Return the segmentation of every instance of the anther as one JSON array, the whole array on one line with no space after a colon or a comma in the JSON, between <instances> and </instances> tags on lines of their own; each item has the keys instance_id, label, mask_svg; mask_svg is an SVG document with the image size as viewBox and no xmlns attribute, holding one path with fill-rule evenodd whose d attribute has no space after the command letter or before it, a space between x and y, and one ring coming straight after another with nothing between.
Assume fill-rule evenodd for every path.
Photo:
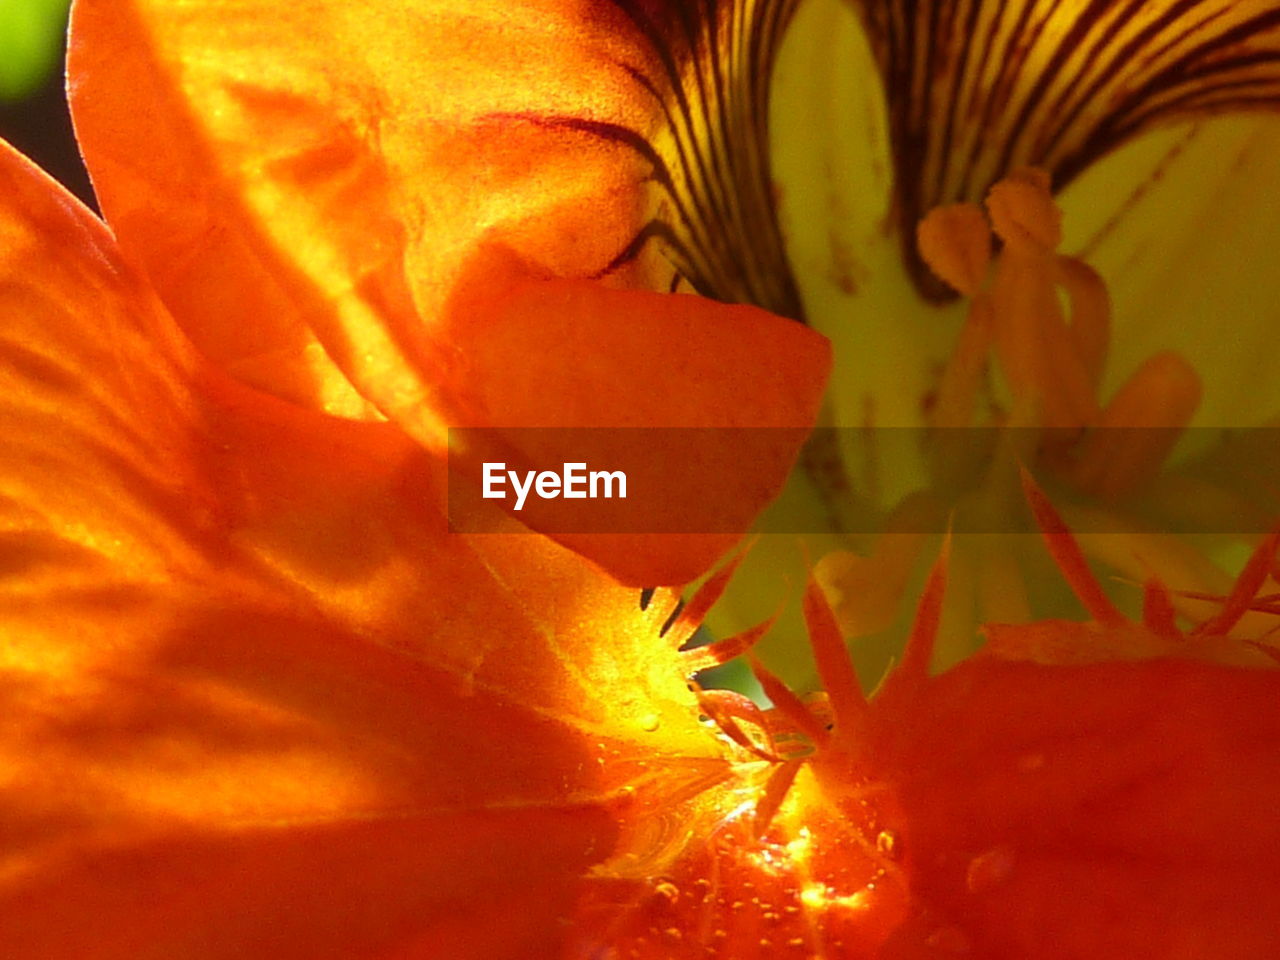
<instances>
[{"instance_id":1,"label":"anther","mask_svg":"<svg viewBox=\"0 0 1280 960\"><path fill-rule=\"evenodd\" d=\"M994 231L1011 251L1031 250L1054 251L1060 243L1062 238L1062 215L1052 198L1048 175L1042 171L1025 168L1014 172L991 188L986 203Z\"/></svg>"},{"instance_id":2,"label":"anther","mask_svg":"<svg viewBox=\"0 0 1280 960\"><path fill-rule=\"evenodd\" d=\"M991 258L992 235L986 218L977 204L961 203L932 209L917 226L917 246L922 259L937 276L965 297L975 297L984 282Z\"/></svg>"}]
</instances>

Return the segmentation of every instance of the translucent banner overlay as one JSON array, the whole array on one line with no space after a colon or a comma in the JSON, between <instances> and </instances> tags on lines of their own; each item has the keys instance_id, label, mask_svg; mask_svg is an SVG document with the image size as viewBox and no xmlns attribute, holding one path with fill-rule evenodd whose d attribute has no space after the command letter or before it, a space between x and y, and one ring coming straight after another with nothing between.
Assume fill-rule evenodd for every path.
<instances>
[{"instance_id":1,"label":"translucent banner overlay","mask_svg":"<svg viewBox=\"0 0 1280 960\"><path fill-rule=\"evenodd\" d=\"M1280 520L1280 428L1209 429L1118 428L1083 431L982 428L934 430L899 428L820 430L669 428L456 428L450 431L448 516L452 531L467 533L517 532L526 527L553 534L742 534L880 533L918 533L1003 534L1035 531L1019 487L1019 466L1024 463L1077 533L1086 535L1154 531L1187 534L1262 534ZM790 483L774 505L757 513L768 497L761 477L783 475L794 460Z\"/></svg>"}]
</instances>

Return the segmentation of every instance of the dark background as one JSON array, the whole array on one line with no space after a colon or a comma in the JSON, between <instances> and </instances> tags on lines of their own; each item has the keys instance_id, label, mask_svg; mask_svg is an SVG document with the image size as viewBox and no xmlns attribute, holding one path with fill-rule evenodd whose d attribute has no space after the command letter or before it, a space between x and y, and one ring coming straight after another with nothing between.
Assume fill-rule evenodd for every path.
<instances>
[{"instance_id":1,"label":"dark background","mask_svg":"<svg viewBox=\"0 0 1280 960\"><path fill-rule=\"evenodd\" d=\"M66 106L63 67L61 62L34 96L18 102L0 101L0 136L29 157L84 201L93 207L91 187L76 147Z\"/></svg>"}]
</instances>

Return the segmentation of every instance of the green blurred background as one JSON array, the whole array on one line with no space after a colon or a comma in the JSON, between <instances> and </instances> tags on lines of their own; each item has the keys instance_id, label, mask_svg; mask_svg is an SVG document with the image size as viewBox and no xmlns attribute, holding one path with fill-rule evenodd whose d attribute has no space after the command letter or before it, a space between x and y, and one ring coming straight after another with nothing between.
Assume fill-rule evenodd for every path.
<instances>
[{"instance_id":1,"label":"green blurred background","mask_svg":"<svg viewBox=\"0 0 1280 960\"><path fill-rule=\"evenodd\" d=\"M27 155L86 202L91 202L91 189L74 143L64 95L63 66L68 0L0 0L0 136Z\"/></svg>"}]
</instances>

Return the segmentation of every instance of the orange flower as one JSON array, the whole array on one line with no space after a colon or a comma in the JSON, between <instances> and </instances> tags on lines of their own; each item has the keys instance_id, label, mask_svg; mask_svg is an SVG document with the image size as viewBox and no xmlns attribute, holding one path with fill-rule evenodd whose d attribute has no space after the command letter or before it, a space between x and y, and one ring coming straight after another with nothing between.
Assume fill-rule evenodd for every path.
<instances>
[{"instance_id":1,"label":"orange flower","mask_svg":"<svg viewBox=\"0 0 1280 960\"><path fill-rule=\"evenodd\" d=\"M1164 653L1228 632L1275 561L1271 537L1218 618L1189 641L1170 634L1157 587L1146 627L1123 623L1095 598L1067 536L1049 538L1098 624L1042 626L1070 648L1104 645L1101 662L1067 666L986 657L931 679L925 673L943 582L936 571L903 665L869 704L862 697L825 604L812 588L805 608L830 700L808 708L762 672L778 709L766 715L731 694L694 694L685 684L694 669L738 653L752 637L678 653L729 574L719 575L676 617L666 590L638 610L633 595L542 537L449 535L439 510L440 464L389 424L353 424L278 402L228 380L196 356L97 222L16 155L3 155L5 382L4 686L4 847L0 894L8 955L20 958L374 957L509 958L586 956L827 956L1262 957L1278 931L1280 675L1183 660L1113 661L1138 636ZM1013 627L1020 642L996 635L1007 657L1047 648Z\"/></svg>"},{"instance_id":2,"label":"orange flower","mask_svg":"<svg viewBox=\"0 0 1280 960\"><path fill-rule=\"evenodd\" d=\"M0 619L4 626L0 767L4 772L2 876L5 956L20 958L170 957L537 956L556 939L577 878L612 850L619 824L611 809L630 769L598 767L588 754L602 741L623 751L657 722L701 741L678 762L724 769L715 741L699 728L683 680L636 610L634 595L540 536L464 538L447 532L440 507L444 467L391 424L351 423L278 401L233 382L198 357L95 219L7 147L0 158L0 248L3 252L3 535Z\"/></svg>"},{"instance_id":3,"label":"orange flower","mask_svg":"<svg viewBox=\"0 0 1280 960\"><path fill-rule=\"evenodd\" d=\"M1196 652L1225 638L1274 565L1277 538L1266 541L1217 618L1185 638L1171 629L1169 596L1152 584L1146 624L1127 624L1107 605L1045 501L1034 498L1051 546L1097 623L993 629L998 651L931 679L926 670L943 587L943 566L934 572L903 664L869 703L862 696L825 603L811 587L805 610L829 698L805 706L761 669L777 708L766 714L735 695L689 689L692 671L741 652L758 634L679 652L731 572L721 572L677 616L668 590L638 609L633 594L542 537L447 534L440 511L441 464L390 424L349 423L277 401L229 380L198 357L95 220L19 157L5 151L0 241L9 277L0 292L5 327L4 492L3 854L0 893L7 955L19 958L250 957L284 958L827 957L1265 957L1278 931L1280 675L1179 658L1122 662L1121 656ZM1058 664L1060 649L1096 651L1090 663Z\"/></svg>"},{"instance_id":4,"label":"orange flower","mask_svg":"<svg viewBox=\"0 0 1280 960\"><path fill-rule=\"evenodd\" d=\"M763 630L683 650L733 571L721 570L681 610L672 590L636 593L540 535L449 534L443 514L447 425L808 423L826 364L821 342L766 313L620 287L767 283L742 265L745 230L773 224L767 198L725 188L745 154L714 154L748 118L723 96L709 38L748 35L767 49L790 5L616 8L426 3L376 26L340 3L293 4L264 21L261 6L83 2L72 65L78 122L116 239L23 159L0 147L1 405L0 738L0 914L7 953L20 958L313 958L878 957L1265 957L1278 930L1280 674L1220 665L1245 610L1266 609L1278 538L1266 539L1215 616L1184 635L1175 627L1169 590L1152 580L1142 623L1129 623L1109 604L1044 496L1028 491L1051 550L1093 621L990 628L992 651L934 678L927 673L944 590L945 561L926 586L904 660L871 700L864 698L825 600L811 585L803 607L827 695L806 703L757 666L775 709L689 684L695 671L746 652ZM723 540L573 544L635 581L697 571ZM510 66L544 81L535 102L590 103L587 115L524 109ZM667 215L695 192L738 226ZM649 128L683 166L667 173L627 133ZM662 227L683 259L672 270L643 241ZM714 111L681 114L688 78ZM570 352L541 349L552 334L591 340ZM436 76L475 76L466 102ZM646 89L636 57L674 86ZM786 286L749 297L785 311ZM779 479L772 468L758 476L763 501ZM569 65L545 62L550 38Z\"/></svg>"},{"instance_id":5,"label":"orange flower","mask_svg":"<svg viewBox=\"0 0 1280 960\"><path fill-rule=\"evenodd\" d=\"M777 707L767 714L703 703L729 739L745 743L743 719L757 735L716 808L683 822L663 795L651 798L639 835L649 858L625 850L596 871L583 906L588 919L573 956L664 957L1117 958L1266 957L1279 930L1280 889L1270 880L1280 855L1280 834L1269 823L1242 844L1223 834L1222 822L1264 821L1280 790L1279 715L1274 707L1280 674L1210 666L1191 659L1230 645L1228 635L1276 560L1277 534L1260 548L1218 617L1183 635L1172 628L1170 600L1159 585L1151 584L1149 611L1141 624L1128 622L1103 597L1076 544L1037 489L1028 493L1045 529L1045 540L1095 622L993 627L991 652L933 678L927 671L945 592L945 551L925 587L904 659L868 702L861 693L830 610L815 584L805 594L805 618L828 697L807 707L758 664L753 668ZM651 852L665 818L668 846Z\"/></svg>"},{"instance_id":6,"label":"orange flower","mask_svg":"<svg viewBox=\"0 0 1280 960\"><path fill-rule=\"evenodd\" d=\"M633 74L678 53L653 45L648 14L508 2L384 4L371 16L344 3L193 5L85 1L74 9L68 66L75 127L105 215L128 258L142 266L163 302L201 351L240 379L283 397L340 415L391 419L426 448L442 454L448 427L811 427L830 363L824 338L759 309L790 307L795 301L752 288L749 251L766 247L765 237L698 220L706 189L729 190L705 169L695 183L644 140L661 126L670 93L650 90ZM564 539L636 586L684 582L706 569L733 537ZM707 474L746 474L736 527L741 531L779 488L804 436L797 431L776 431L778 456L743 461L730 446L710 459ZM729 275L718 295L759 305L741 306L666 294L704 277ZM777 234L767 200L736 191L735 210ZM695 509L703 492L672 482L673 514ZM506 433L510 448L527 454L529 432ZM706 57L705 34L679 57ZM573 449L559 449L545 459L574 460Z\"/></svg>"},{"instance_id":7,"label":"orange flower","mask_svg":"<svg viewBox=\"0 0 1280 960\"><path fill-rule=\"evenodd\" d=\"M779 56L772 120L781 219L810 324L833 339L835 362L822 422L846 428L818 433L780 502L758 525L765 531L806 530L810 556L865 673L875 677L901 648L914 590L951 510L957 535L939 662L952 664L977 649L978 623L1062 615L1068 600L1027 528L1012 451L1046 481L1113 597L1133 616L1138 592L1128 584L1154 573L1180 588L1176 608L1193 622L1213 613L1188 594L1222 594L1250 547L1274 521L1274 437L1276 406L1274 270L1262 252L1274 246L1280 130L1280 25L1274 0L1127 3L814 0L800 8ZM773 613L781 570L804 575L793 537L766 537L709 626L731 632ZM780 640L768 641L760 654L792 682L805 686L812 670ZM1011 244L1019 219L1035 233ZM1258 616L1255 637L1272 624Z\"/></svg>"}]
</instances>

